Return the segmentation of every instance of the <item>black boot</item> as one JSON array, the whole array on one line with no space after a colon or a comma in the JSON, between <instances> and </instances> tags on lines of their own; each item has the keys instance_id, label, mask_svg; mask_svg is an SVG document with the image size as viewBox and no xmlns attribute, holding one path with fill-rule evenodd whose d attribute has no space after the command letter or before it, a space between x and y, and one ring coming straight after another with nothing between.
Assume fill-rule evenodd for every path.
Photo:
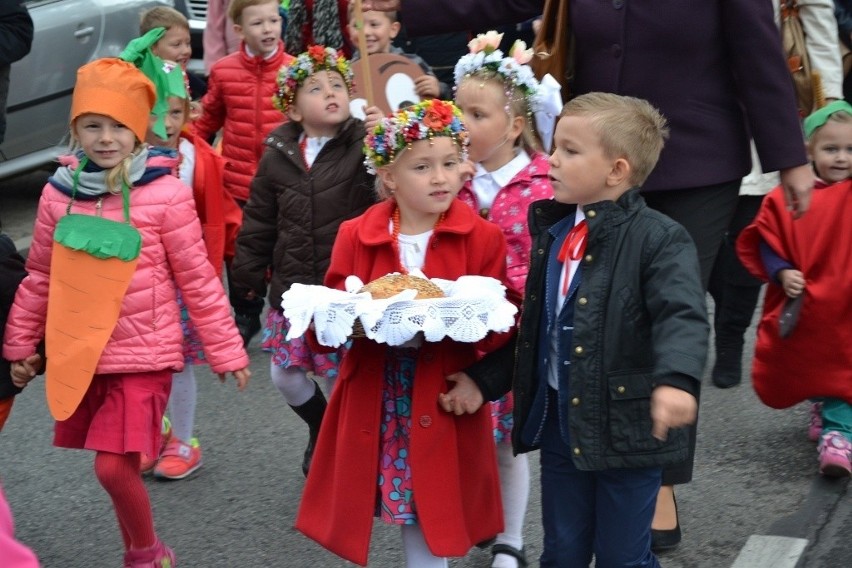
<instances>
[{"instance_id":1,"label":"black boot","mask_svg":"<svg viewBox=\"0 0 852 568\"><path fill-rule=\"evenodd\" d=\"M300 418L307 423L309 430L309 439L304 454L302 465L303 474L307 477L311 462L312 457L327 403L326 399L318 385L314 381L315 389L314 395L310 399L300 406L290 406Z\"/></svg>"},{"instance_id":2,"label":"black boot","mask_svg":"<svg viewBox=\"0 0 852 568\"><path fill-rule=\"evenodd\" d=\"M712 382L719 388L726 389L737 385L741 382L742 370L742 357L743 347L742 342L738 345L731 344L726 346L717 343L716 348L716 361L712 373Z\"/></svg>"}]
</instances>

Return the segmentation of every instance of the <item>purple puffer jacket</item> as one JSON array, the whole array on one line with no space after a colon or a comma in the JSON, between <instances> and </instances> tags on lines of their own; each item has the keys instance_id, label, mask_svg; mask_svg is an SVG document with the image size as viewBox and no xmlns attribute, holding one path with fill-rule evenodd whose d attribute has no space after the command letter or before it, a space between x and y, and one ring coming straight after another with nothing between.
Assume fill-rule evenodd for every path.
<instances>
[{"instance_id":1,"label":"purple puffer jacket","mask_svg":"<svg viewBox=\"0 0 852 568\"><path fill-rule=\"evenodd\" d=\"M142 235L142 249L137 268L124 298L118 322L96 368L97 374L136 372L183 368L182 332L176 294L176 285L181 291L192 321L197 329L212 370L218 374L247 368L249 360L233 320L223 287L207 257L191 189L170 174L131 189L130 209L131 223ZM26 265L29 274L20 285L8 320L2 355L12 361L22 360L35 352L36 345L44 337L54 228L68 207L69 197L49 183L44 188L39 204L33 238ZM120 195L108 194L100 200L74 201L71 213L95 215L99 201L103 217L119 221L123 220L122 199Z\"/></svg>"}]
</instances>

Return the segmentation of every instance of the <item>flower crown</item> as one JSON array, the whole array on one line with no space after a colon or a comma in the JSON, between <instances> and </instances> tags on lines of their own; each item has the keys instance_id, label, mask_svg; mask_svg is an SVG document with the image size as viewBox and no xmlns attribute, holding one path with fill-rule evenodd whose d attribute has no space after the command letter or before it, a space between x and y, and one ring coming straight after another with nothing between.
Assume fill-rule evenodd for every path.
<instances>
[{"instance_id":1,"label":"flower crown","mask_svg":"<svg viewBox=\"0 0 852 568\"><path fill-rule=\"evenodd\" d=\"M370 173L375 174L378 169L393 162L399 152L415 141L443 136L450 137L461 149L462 159L466 159L466 148L468 141L468 133L462 122L462 112L453 103L437 99L428 99L398 111L383 118L379 122L365 138L364 152L366 156L364 163Z\"/></svg>"},{"instance_id":2,"label":"flower crown","mask_svg":"<svg viewBox=\"0 0 852 568\"><path fill-rule=\"evenodd\" d=\"M349 61L340 53L332 48L319 45L314 45L309 47L307 51L300 54L288 65L283 66L279 71L276 79L278 90L272 98L273 104L276 108L285 113L292 104L298 89L308 77L322 70L338 72L343 78L350 93L352 89L354 75L351 69Z\"/></svg>"},{"instance_id":3,"label":"flower crown","mask_svg":"<svg viewBox=\"0 0 852 568\"><path fill-rule=\"evenodd\" d=\"M460 85L462 79L483 69L491 71L501 77L507 88L507 96L511 97L510 89L519 88L533 111L537 110L538 101L536 96L539 90L539 83L528 64L533 56L533 49L527 49L526 43L519 40L514 43L507 58L498 48L503 36L494 31L490 31L484 34L480 34L468 43L469 53L461 57L455 66L454 75L456 88Z\"/></svg>"}]
</instances>

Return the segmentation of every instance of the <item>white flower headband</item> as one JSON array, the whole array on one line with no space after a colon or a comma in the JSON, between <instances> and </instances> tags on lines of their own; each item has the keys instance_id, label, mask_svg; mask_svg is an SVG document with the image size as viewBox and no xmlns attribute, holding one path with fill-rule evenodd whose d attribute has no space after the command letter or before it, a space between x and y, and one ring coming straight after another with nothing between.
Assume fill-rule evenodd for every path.
<instances>
[{"instance_id":1,"label":"white flower headband","mask_svg":"<svg viewBox=\"0 0 852 568\"><path fill-rule=\"evenodd\" d=\"M562 109L561 86L550 74L545 75L539 83L532 69L528 64L533 58L533 49L528 49L525 42L519 40L514 43L509 51L509 56L505 57L498 47L504 35L493 30L479 35L467 44L471 52L460 58L455 67L454 74L456 89L464 78L484 69L493 72L502 79L506 88L506 98L512 101L514 88L518 88L523 94L530 113L535 115L536 126L545 149L549 153L556 118Z\"/></svg>"},{"instance_id":2,"label":"white flower headband","mask_svg":"<svg viewBox=\"0 0 852 568\"><path fill-rule=\"evenodd\" d=\"M507 95L509 89L519 88L528 102L533 113L537 108L537 94L540 86L531 68L527 65L533 57L533 49L527 49L525 42L517 40L513 45L507 58L498 48L504 34L491 31L484 34L480 34L468 43L470 52L459 59L455 67L454 74L456 88L461 83L462 79L483 69L488 70L498 75L505 82L507 89Z\"/></svg>"}]
</instances>

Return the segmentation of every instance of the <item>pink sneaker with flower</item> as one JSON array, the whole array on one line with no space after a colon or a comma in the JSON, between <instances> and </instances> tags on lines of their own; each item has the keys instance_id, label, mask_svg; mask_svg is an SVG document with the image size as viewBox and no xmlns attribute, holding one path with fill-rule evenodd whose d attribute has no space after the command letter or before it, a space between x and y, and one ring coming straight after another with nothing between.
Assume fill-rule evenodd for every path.
<instances>
[{"instance_id":1,"label":"pink sneaker with flower","mask_svg":"<svg viewBox=\"0 0 852 568\"><path fill-rule=\"evenodd\" d=\"M173 568L177 565L174 551L157 539L156 544L150 548L142 549L131 549L126 552L124 558L124 568Z\"/></svg>"},{"instance_id":2,"label":"pink sneaker with flower","mask_svg":"<svg viewBox=\"0 0 852 568\"><path fill-rule=\"evenodd\" d=\"M822 434L823 423L822 422L822 410L823 404L818 402L814 403L811 403L810 408L809 420L808 437L812 442L818 442Z\"/></svg>"},{"instance_id":3,"label":"pink sneaker with flower","mask_svg":"<svg viewBox=\"0 0 852 568\"><path fill-rule=\"evenodd\" d=\"M835 431L831 431L823 434L820 442L819 449L820 473L825 476L830 477L846 477L852 475L852 444L845 436Z\"/></svg>"}]
</instances>

